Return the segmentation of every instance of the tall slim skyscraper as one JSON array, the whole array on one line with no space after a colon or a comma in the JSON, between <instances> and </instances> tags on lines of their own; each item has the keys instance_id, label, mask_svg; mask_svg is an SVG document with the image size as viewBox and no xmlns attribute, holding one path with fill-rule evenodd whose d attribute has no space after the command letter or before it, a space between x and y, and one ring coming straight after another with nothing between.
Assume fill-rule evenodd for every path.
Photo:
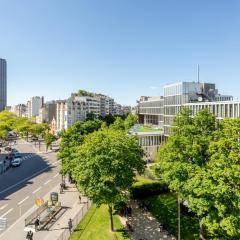
<instances>
[{"instance_id":1,"label":"tall slim skyscraper","mask_svg":"<svg viewBox=\"0 0 240 240\"><path fill-rule=\"evenodd\" d=\"M0 111L4 110L7 104L7 63L5 59L1 59L0 57Z\"/></svg>"}]
</instances>

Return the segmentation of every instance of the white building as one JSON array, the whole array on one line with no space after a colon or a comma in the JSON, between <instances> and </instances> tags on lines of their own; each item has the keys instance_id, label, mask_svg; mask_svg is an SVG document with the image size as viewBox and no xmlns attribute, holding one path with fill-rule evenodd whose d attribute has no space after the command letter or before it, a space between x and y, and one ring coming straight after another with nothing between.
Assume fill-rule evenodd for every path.
<instances>
[{"instance_id":1,"label":"white building","mask_svg":"<svg viewBox=\"0 0 240 240\"><path fill-rule=\"evenodd\" d=\"M43 97L35 96L36 97L32 97L27 103L27 108L28 118L30 118L35 117L39 115L39 111L41 107L42 108L44 103L44 99Z\"/></svg>"},{"instance_id":2,"label":"white building","mask_svg":"<svg viewBox=\"0 0 240 240\"><path fill-rule=\"evenodd\" d=\"M26 116L27 106L24 104L17 104L19 105L15 105L11 107L10 111L16 115L16 116L21 117L26 117L27 115Z\"/></svg>"}]
</instances>

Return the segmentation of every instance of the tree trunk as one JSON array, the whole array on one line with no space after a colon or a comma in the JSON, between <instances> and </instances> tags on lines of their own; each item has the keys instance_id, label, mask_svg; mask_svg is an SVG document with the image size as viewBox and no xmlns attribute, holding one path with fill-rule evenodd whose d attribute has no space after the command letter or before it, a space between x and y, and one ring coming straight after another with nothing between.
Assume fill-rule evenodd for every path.
<instances>
[{"instance_id":1,"label":"tree trunk","mask_svg":"<svg viewBox=\"0 0 240 240\"><path fill-rule=\"evenodd\" d=\"M178 240L181 240L181 218L180 220L181 214L181 204L180 206L181 200L179 194L179 192L177 196L178 200L177 198L178 204Z\"/></svg>"},{"instance_id":2,"label":"tree trunk","mask_svg":"<svg viewBox=\"0 0 240 240\"><path fill-rule=\"evenodd\" d=\"M40 140L38 140L39 146L39 152L40 150Z\"/></svg>"},{"instance_id":3,"label":"tree trunk","mask_svg":"<svg viewBox=\"0 0 240 240\"><path fill-rule=\"evenodd\" d=\"M109 209L109 213L110 227L110 231L113 232L114 230L113 220L112 211L112 206L110 205L108 205Z\"/></svg>"},{"instance_id":4,"label":"tree trunk","mask_svg":"<svg viewBox=\"0 0 240 240\"><path fill-rule=\"evenodd\" d=\"M199 237L201 240L205 240L204 233L204 228L202 224L200 222L199 233Z\"/></svg>"}]
</instances>

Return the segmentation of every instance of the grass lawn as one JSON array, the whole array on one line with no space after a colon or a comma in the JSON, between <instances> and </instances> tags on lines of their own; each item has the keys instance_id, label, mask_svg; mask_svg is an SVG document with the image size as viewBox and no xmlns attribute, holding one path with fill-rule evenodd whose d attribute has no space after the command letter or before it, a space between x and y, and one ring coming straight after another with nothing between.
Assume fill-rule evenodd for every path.
<instances>
[{"instance_id":1,"label":"grass lawn","mask_svg":"<svg viewBox=\"0 0 240 240\"><path fill-rule=\"evenodd\" d=\"M113 216L114 222L114 227L116 231L112 234L109 229L109 224L108 209L106 205L102 205L100 208L96 208L96 206L92 205L88 212L85 216L81 222L74 231L69 239L72 240L125 240L129 239L126 232L123 229L118 216L116 215Z\"/></svg>"},{"instance_id":2,"label":"grass lawn","mask_svg":"<svg viewBox=\"0 0 240 240\"><path fill-rule=\"evenodd\" d=\"M162 223L167 226L169 232L175 236L177 236L177 222L178 224L177 217L177 202L176 195L172 193L167 193L165 194L161 194L156 196L152 196L146 199L146 202L148 202L150 211L151 211L154 216ZM199 225L197 217L193 215L189 215L185 214L181 214L181 238L184 239L189 239L193 240L195 239L199 239L198 234L198 229Z\"/></svg>"}]
</instances>

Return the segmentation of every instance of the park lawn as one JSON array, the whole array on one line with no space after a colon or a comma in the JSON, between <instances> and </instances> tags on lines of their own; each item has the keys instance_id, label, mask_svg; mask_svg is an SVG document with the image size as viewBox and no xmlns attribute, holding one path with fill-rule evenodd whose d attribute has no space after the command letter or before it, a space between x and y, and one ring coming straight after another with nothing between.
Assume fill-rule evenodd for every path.
<instances>
[{"instance_id":1,"label":"park lawn","mask_svg":"<svg viewBox=\"0 0 240 240\"><path fill-rule=\"evenodd\" d=\"M175 236L177 236L177 228L178 224L177 213L177 203L176 194L170 193L164 193L166 194L162 194L154 196L149 197L145 199L148 204L150 212L162 223L166 226L169 232ZM189 214L185 213L185 214L181 213L181 239L189 239L193 240L195 239L199 239L198 230L199 226L199 222L196 216L192 214Z\"/></svg>"},{"instance_id":2,"label":"park lawn","mask_svg":"<svg viewBox=\"0 0 240 240\"><path fill-rule=\"evenodd\" d=\"M124 231L119 219L120 218L116 215L113 216L114 222L114 226L115 232L111 233L109 229L109 221L108 208L106 205L102 205L99 209L94 205L92 205L89 210L88 212L69 238L71 240L98 240L102 239L107 240L125 240L129 239L127 235L126 231Z\"/></svg>"}]
</instances>

